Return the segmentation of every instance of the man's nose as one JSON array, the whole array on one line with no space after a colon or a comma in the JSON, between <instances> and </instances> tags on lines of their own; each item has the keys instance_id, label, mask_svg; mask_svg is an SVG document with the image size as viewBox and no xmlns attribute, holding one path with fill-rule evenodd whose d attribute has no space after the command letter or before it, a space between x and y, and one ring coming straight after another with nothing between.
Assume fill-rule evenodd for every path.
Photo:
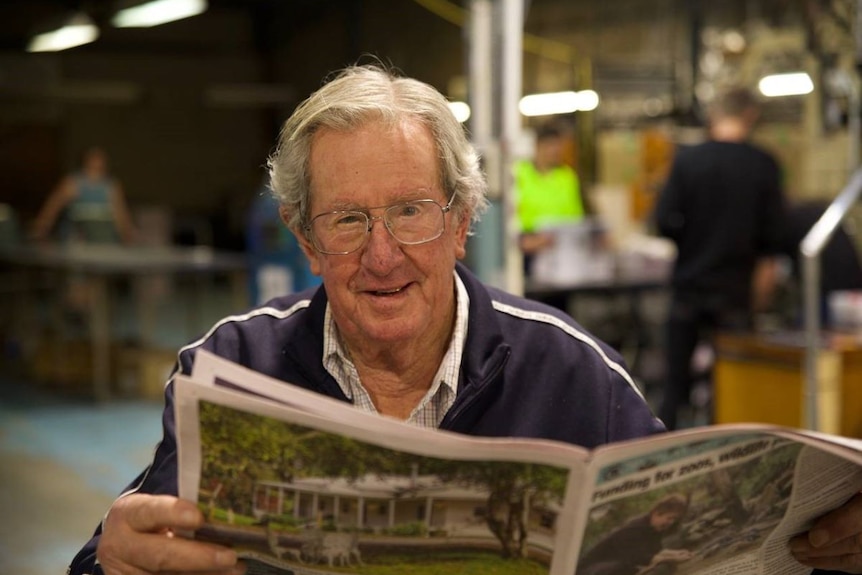
<instances>
[{"instance_id":1,"label":"man's nose","mask_svg":"<svg viewBox=\"0 0 862 575\"><path fill-rule=\"evenodd\" d=\"M388 233L388 227L386 223L384 215L376 216L367 216L368 221L367 226L367 231L370 235L373 231L374 225L379 220L383 225L383 227L387 228Z\"/></svg>"},{"instance_id":2,"label":"man's nose","mask_svg":"<svg viewBox=\"0 0 862 575\"><path fill-rule=\"evenodd\" d=\"M369 217L368 230L369 228L368 236L363 254L363 259L366 265L376 268L383 267L387 267L401 254L400 243L395 238L390 231L383 216ZM382 223L378 226L373 225L378 221Z\"/></svg>"},{"instance_id":3,"label":"man's nose","mask_svg":"<svg viewBox=\"0 0 862 575\"><path fill-rule=\"evenodd\" d=\"M368 215L368 225L367 230L368 238L367 242L370 243L374 241L376 236L379 241L380 240L396 244L400 243L395 238L384 215L376 216L372 216ZM374 226L379 221L381 226Z\"/></svg>"}]
</instances>

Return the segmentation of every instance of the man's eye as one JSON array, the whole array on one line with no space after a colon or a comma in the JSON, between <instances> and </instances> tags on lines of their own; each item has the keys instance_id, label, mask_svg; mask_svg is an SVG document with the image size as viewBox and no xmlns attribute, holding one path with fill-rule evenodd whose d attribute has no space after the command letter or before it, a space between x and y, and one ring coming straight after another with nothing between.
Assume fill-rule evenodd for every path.
<instances>
[{"instance_id":1,"label":"man's eye","mask_svg":"<svg viewBox=\"0 0 862 575\"><path fill-rule=\"evenodd\" d=\"M400 218L408 218L415 217L421 215L422 211L421 206L417 204L406 204L398 207L396 211L395 215Z\"/></svg>"},{"instance_id":2,"label":"man's eye","mask_svg":"<svg viewBox=\"0 0 862 575\"><path fill-rule=\"evenodd\" d=\"M333 225L337 227L347 227L360 225L364 225L365 219L363 215L358 213L347 213L345 214L341 214L333 218Z\"/></svg>"}]
</instances>

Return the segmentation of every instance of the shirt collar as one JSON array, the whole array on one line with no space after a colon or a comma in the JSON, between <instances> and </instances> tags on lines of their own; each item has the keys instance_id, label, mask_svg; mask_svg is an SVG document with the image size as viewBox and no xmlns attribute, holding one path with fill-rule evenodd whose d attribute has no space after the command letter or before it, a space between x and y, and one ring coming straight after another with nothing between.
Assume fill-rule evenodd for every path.
<instances>
[{"instance_id":1,"label":"shirt collar","mask_svg":"<svg viewBox=\"0 0 862 575\"><path fill-rule=\"evenodd\" d=\"M455 319L450 342L435 376L432 386L408 418L408 422L427 427L437 427L454 402L456 395L467 332L469 309L469 298L466 288L457 273L453 271L455 288ZM331 313L330 303L327 303L324 320L323 351L323 364L328 373L335 379L345 396L353 402L356 407L368 411L377 412L359 378L358 373L348 354Z\"/></svg>"}]
</instances>

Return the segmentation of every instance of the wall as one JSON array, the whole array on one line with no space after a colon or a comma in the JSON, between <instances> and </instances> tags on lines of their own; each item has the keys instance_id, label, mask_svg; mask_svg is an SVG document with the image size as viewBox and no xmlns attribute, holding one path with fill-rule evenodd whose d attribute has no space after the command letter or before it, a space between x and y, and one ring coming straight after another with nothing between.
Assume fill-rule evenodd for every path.
<instances>
[{"instance_id":1,"label":"wall","mask_svg":"<svg viewBox=\"0 0 862 575\"><path fill-rule=\"evenodd\" d=\"M101 40L91 45L55 54L0 53L0 174L0 201L15 205L24 221L31 219L52 187L64 173L74 168L81 150L96 143L108 150L112 172L121 180L133 209L167 206L184 228L209 226L214 243L240 248L244 211L262 181L267 155L272 151L280 125L302 97L319 87L326 73L358 60L371 61L373 55L444 90L453 76L463 73L461 28L432 15L416 3L399 0L369 0L362 2L297 3L293 5L261 2L252 9L213 8L205 15L150 29L132 30L104 29ZM245 98L234 90L232 99L225 96L225 89L246 90Z\"/></svg>"},{"instance_id":2,"label":"wall","mask_svg":"<svg viewBox=\"0 0 862 575\"><path fill-rule=\"evenodd\" d=\"M72 166L80 149L94 142L109 150L115 174L124 182L133 208L167 204L182 218L202 218L212 223L217 241L237 242L245 207L261 181L265 159L274 144L279 126L300 99L319 86L325 74L364 57L367 62L375 55L445 92L464 77L466 50L463 29L410 0L245 1L213 1L206 15L146 30L105 29L102 39L92 45L49 56L7 51L0 56L0 201L12 202L27 217L32 216L55 181ZM705 22L719 28L735 25L750 16L771 16L766 2L691 3L686 0L618 0L602 3L565 0L532 0L524 23L528 35L554 40L572 48L563 60L524 54L524 92L597 86L603 103L588 123L571 119L578 132L579 170L586 185L632 183L637 160L618 138L637 140L647 101L652 112L673 122L691 119L675 115L685 112L693 87L691 6L701 5ZM832 193L843 179L847 138L839 133L824 135L807 126L800 136L792 125L761 135L787 159L794 191L804 195ZM213 88L268 86L276 91L229 104L212 101Z\"/></svg>"}]
</instances>

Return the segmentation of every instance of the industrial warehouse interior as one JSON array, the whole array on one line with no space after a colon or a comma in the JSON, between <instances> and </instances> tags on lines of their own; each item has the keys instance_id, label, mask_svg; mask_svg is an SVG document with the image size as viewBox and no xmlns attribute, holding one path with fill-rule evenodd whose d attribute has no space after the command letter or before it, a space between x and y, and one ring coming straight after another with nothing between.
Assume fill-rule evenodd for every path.
<instances>
[{"instance_id":1,"label":"industrial warehouse interior","mask_svg":"<svg viewBox=\"0 0 862 575\"><path fill-rule=\"evenodd\" d=\"M469 242L465 263L486 283L537 299L565 298L561 306L585 328L618 350L647 401L657 411L667 371L663 351L674 249L657 234L651 216L677 150L705 141L708 107L726 88L742 85L757 91L763 115L751 139L777 159L787 200L835 207L843 237L862 254L862 205L856 180L860 153L862 41L862 3L854 0L520 0L200 0L198 13L158 25L128 25L116 20L121 8L139 3L108 0L30 0L0 4L0 339L0 506L8 512L0 530L0 573L35 575L62 574L120 492L145 468L160 438L164 386L181 347L205 334L220 318L243 311L276 293L299 290L298 250L271 246L286 234L278 219L254 219L281 126L298 104L342 66L382 62L433 86L468 114L462 121L479 149L490 184L490 210ZM683 425L752 421L806 428L807 294L793 253L785 260L783 289L774 305L756 318L757 333L725 335L695 351L695 366L714 368L712 379L700 372ZM531 284L507 241L508 163L530 156L539 127L551 117L564 129L566 162L576 171L587 209L609 242L571 266L551 267ZM34 258L32 232L45 200L92 145L104 150L139 233L134 253L77 244L58 257ZM815 375L834 384L819 413L819 430L862 440L862 290L832 297ZM594 99L559 111L518 112L512 94L523 96L555 94ZM73 21L93 34L86 43L64 49L35 44L38 36ZM805 84L799 92L771 93L767 78L790 74ZM83 308L68 305L84 276L98 289ZM517 29L518 56L505 61L506 32ZM611 273L631 280L621 289L603 283ZM509 103L518 130L505 132Z\"/></svg>"}]
</instances>

